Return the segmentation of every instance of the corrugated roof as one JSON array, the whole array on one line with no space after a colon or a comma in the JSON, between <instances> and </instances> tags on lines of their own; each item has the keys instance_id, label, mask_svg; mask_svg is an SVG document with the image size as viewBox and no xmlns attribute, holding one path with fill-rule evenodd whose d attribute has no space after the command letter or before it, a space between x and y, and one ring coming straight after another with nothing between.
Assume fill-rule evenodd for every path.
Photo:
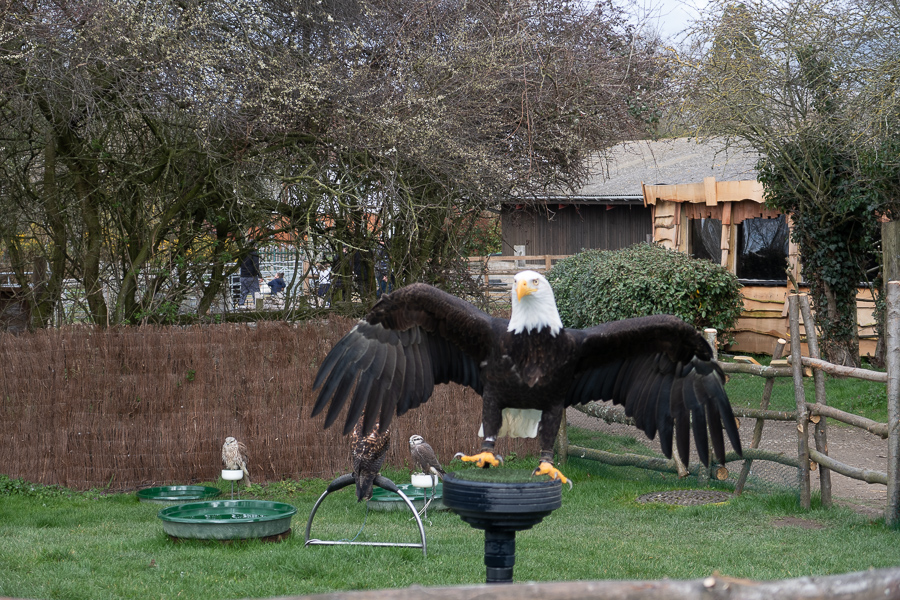
<instances>
[{"instance_id":1,"label":"corrugated roof","mask_svg":"<svg viewBox=\"0 0 900 600\"><path fill-rule=\"evenodd\" d=\"M549 195L555 198L567 197L628 198L642 194L641 185L699 183L709 176L715 177L717 181L755 180L757 175L755 167L759 155L754 151L734 146L727 147L724 138L677 138L665 140L625 142L609 149L606 160L594 160L593 177L581 189L560 191Z\"/></svg>"}]
</instances>

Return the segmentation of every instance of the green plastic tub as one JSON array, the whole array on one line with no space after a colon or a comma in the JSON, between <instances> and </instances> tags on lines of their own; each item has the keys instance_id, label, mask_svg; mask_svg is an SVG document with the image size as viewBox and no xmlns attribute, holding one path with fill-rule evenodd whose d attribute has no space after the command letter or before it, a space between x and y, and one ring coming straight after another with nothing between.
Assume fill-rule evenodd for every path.
<instances>
[{"instance_id":1,"label":"green plastic tub","mask_svg":"<svg viewBox=\"0 0 900 600\"><path fill-rule=\"evenodd\" d=\"M284 503L254 500L224 500L183 504L161 509L157 516L162 522L165 533L176 538L224 540L262 538L283 534L291 529L291 517L298 511L294 506Z\"/></svg>"},{"instance_id":2,"label":"green plastic tub","mask_svg":"<svg viewBox=\"0 0 900 600\"><path fill-rule=\"evenodd\" d=\"M381 511L404 510L409 508L399 495L376 486L373 490L372 498L367 503L368 508ZM396 485L399 489L408 497L417 510L421 510L425 503L425 495L423 489L415 487L410 483ZM435 498L428 507L429 510L448 510L442 501L443 491L443 484L439 482L435 488L427 490L429 500L435 493Z\"/></svg>"},{"instance_id":3,"label":"green plastic tub","mask_svg":"<svg viewBox=\"0 0 900 600\"><path fill-rule=\"evenodd\" d=\"M169 486L145 488L137 492L138 499L143 502L160 503L168 504L192 502L211 500L218 497L222 492L216 487L184 485L186 486Z\"/></svg>"}]
</instances>

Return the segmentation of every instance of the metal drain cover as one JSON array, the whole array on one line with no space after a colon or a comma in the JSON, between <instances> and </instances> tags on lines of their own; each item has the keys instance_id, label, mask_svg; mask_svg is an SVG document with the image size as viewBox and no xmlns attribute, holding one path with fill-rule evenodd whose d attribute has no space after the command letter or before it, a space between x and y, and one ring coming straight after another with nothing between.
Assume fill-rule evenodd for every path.
<instances>
[{"instance_id":1,"label":"metal drain cover","mask_svg":"<svg viewBox=\"0 0 900 600\"><path fill-rule=\"evenodd\" d=\"M642 504L649 503L662 503L672 505L687 506L691 506L714 503L722 503L727 501L733 497L730 493L714 490L668 490L645 494L637 498L637 502Z\"/></svg>"}]
</instances>

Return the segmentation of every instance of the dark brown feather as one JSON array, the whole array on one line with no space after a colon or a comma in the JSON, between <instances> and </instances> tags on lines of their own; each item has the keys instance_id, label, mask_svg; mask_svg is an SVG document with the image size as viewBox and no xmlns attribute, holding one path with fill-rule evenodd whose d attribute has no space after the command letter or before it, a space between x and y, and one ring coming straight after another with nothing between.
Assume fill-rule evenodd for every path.
<instances>
[{"instance_id":1,"label":"dark brown feather","mask_svg":"<svg viewBox=\"0 0 900 600\"><path fill-rule=\"evenodd\" d=\"M356 492L358 501L368 500L372 497L374 480L379 473L390 445L390 430L386 428L382 429L377 420L372 431L365 436L362 432L363 419L359 419L351 434L351 458L353 474L356 482Z\"/></svg>"}]
</instances>

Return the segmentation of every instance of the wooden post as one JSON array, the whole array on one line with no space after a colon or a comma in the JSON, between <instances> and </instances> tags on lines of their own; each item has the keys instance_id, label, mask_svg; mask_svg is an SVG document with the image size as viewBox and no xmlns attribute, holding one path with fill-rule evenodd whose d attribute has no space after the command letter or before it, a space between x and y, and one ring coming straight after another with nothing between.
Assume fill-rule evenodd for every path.
<instances>
[{"instance_id":1,"label":"wooden post","mask_svg":"<svg viewBox=\"0 0 900 600\"><path fill-rule=\"evenodd\" d=\"M735 486L735 495L741 495L752 465L752 459L747 459L744 463ZM767 410L774 385L775 378L771 377L766 380L760 405L760 410ZM750 448L758 448L760 442L765 420L762 418L758 418L755 424L753 436L751 441ZM781 338L777 340L772 356L772 360L780 359L783 353L787 341Z\"/></svg>"},{"instance_id":2,"label":"wooden post","mask_svg":"<svg viewBox=\"0 0 900 600\"><path fill-rule=\"evenodd\" d=\"M816 329L811 314L808 295L802 293L799 297L801 311L805 326L807 342L810 358L821 359L818 346ZM830 468L819 468L821 501L823 506L830 509L832 502ZM817 452L828 455L828 451L825 418L819 418L814 428L814 438ZM824 376L820 369L814 369L813 373L815 388L816 404L827 405Z\"/></svg>"},{"instance_id":3,"label":"wooden post","mask_svg":"<svg viewBox=\"0 0 900 600\"><path fill-rule=\"evenodd\" d=\"M717 361L718 356L717 347L717 330L714 328L705 328L702 333L712 350L712 357L713 361ZM705 475L701 480L705 481L711 476L715 468L711 458L709 468L705 471ZM713 457L714 455L712 449L711 442L709 442L708 451L708 456ZM680 471L683 466L686 470L686 466L680 464L680 459L676 459ZM712 423L708 423L706 427L711 427ZM713 439L708 434L708 440ZM677 457L677 451L672 454ZM725 477L727 477L727 470L725 473Z\"/></svg>"},{"instance_id":4,"label":"wooden post","mask_svg":"<svg viewBox=\"0 0 900 600\"><path fill-rule=\"evenodd\" d=\"M900 281L889 281L887 285L886 336L886 364L888 376L887 390L888 400L888 433L887 502L885 512L885 521L887 526L896 527L900 522Z\"/></svg>"},{"instance_id":5,"label":"wooden post","mask_svg":"<svg viewBox=\"0 0 900 600\"><path fill-rule=\"evenodd\" d=\"M882 243L884 267L884 281L892 281L900 279L900 221L889 221L882 224L881 228L882 236Z\"/></svg>"},{"instance_id":6,"label":"wooden post","mask_svg":"<svg viewBox=\"0 0 900 600\"><path fill-rule=\"evenodd\" d=\"M566 409L564 408L563 410L554 450L555 450L557 457L557 463L561 465L566 463L568 458L569 448L567 429L567 418Z\"/></svg>"},{"instance_id":7,"label":"wooden post","mask_svg":"<svg viewBox=\"0 0 900 600\"><path fill-rule=\"evenodd\" d=\"M714 328L705 328L703 331L703 335L706 340L710 345L712 349L713 356L713 360L717 362L717 330Z\"/></svg>"},{"instance_id":8,"label":"wooden post","mask_svg":"<svg viewBox=\"0 0 900 600\"><path fill-rule=\"evenodd\" d=\"M801 343L799 329L799 294L790 294L788 298L789 302L789 315L793 377L797 410L798 450L798 482L801 508L808 510L811 506L809 450L808 443L808 412L803 384L803 379L801 355Z\"/></svg>"}]
</instances>

